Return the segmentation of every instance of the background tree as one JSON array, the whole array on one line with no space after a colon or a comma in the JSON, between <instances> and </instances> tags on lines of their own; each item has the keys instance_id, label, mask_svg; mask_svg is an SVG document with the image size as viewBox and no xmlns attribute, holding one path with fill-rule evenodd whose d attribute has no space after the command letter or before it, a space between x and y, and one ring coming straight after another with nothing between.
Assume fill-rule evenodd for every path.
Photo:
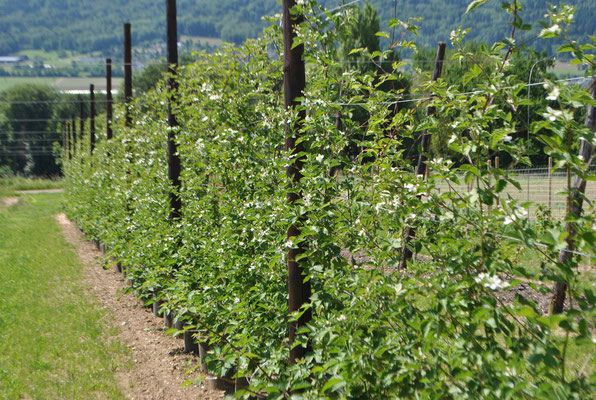
<instances>
[{"instance_id":1,"label":"background tree","mask_svg":"<svg viewBox=\"0 0 596 400\"><path fill-rule=\"evenodd\" d=\"M487 77L482 72L476 76L471 78L471 68L476 65L482 70L495 66L495 58L489 56L490 50L486 44L470 41L463 44L462 49L468 56L463 59L453 59L454 50L448 49L442 79L449 86L456 88L458 92L466 94L475 91ZM546 51L537 52L532 49L526 49L522 52L514 52L503 72L505 77L517 77L524 82L528 82L532 71L531 83L557 79L548 70L553 67L555 62L553 58L548 56ZM495 103L508 110L516 120L519 128L513 139L525 140L528 138L527 129L529 116L529 123L541 119L546 107L547 90L541 85L535 85L530 88L526 87L519 93L520 97L525 98L530 95L531 106L512 110L506 102L496 99ZM462 162L455 153L450 150L448 144L451 138L452 128L447 124L436 132L431 143L431 152L434 156L452 159L457 162ZM412 56L414 69L427 74L432 73L434 50L427 48L421 47ZM542 144L535 135L529 135L530 140L526 144L531 163L535 166L541 166L546 165L547 161ZM513 159L506 153L494 153L491 157L500 156L501 166L507 167ZM447 119L451 116L443 115L436 118Z\"/></svg>"},{"instance_id":2,"label":"background tree","mask_svg":"<svg viewBox=\"0 0 596 400\"><path fill-rule=\"evenodd\" d=\"M58 125L53 119L56 103L60 95L55 89L47 85L29 84L20 84L0 93L0 101L2 101L2 118L6 121L4 129L0 135L4 147L10 155L6 161L14 173L33 175L45 175L49 176L59 174L59 169L52 154L52 142L60 140Z\"/></svg>"}]
</instances>

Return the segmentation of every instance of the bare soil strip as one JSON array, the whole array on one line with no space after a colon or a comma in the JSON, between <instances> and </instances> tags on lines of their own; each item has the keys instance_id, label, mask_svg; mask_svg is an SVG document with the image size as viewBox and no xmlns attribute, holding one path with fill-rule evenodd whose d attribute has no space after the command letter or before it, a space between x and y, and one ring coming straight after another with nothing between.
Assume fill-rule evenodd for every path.
<instances>
[{"instance_id":1,"label":"bare soil strip","mask_svg":"<svg viewBox=\"0 0 596 400\"><path fill-rule=\"evenodd\" d=\"M118 378L123 391L132 399L152 399L156 400L177 399L212 400L224 398L223 392L208 390L205 386L193 384L187 387L182 386L183 382L196 378L199 373L187 374L186 371L199 364L199 359L191 355L183 354L183 341L164 334L162 320L156 317L150 309L143 307L132 294L124 294L123 290L127 287L121 274L114 268L104 270L102 266L103 255L90 242L86 241L74 224L63 214L59 214L54 217L62 228L66 240L74 246L86 273L84 282L102 306L110 311L113 318L105 323L111 323L118 326L120 332L116 338L131 349L134 365L131 371L120 371Z\"/></svg>"},{"instance_id":2,"label":"bare soil strip","mask_svg":"<svg viewBox=\"0 0 596 400\"><path fill-rule=\"evenodd\" d=\"M5 197L1 199L0 200L0 205L4 207L10 207L16 205L19 201L20 199L17 197Z\"/></svg>"}]
</instances>

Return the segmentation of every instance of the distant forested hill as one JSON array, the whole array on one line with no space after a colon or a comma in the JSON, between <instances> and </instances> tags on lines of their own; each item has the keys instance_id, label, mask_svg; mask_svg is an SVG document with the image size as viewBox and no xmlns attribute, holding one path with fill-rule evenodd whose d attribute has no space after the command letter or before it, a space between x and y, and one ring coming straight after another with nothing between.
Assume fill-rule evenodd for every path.
<instances>
[{"instance_id":1,"label":"distant forested hill","mask_svg":"<svg viewBox=\"0 0 596 400\"><path fill-rule=\"evenodd\" d=\"M99 50L109 53L121 42L122 23L130 21L133 25L133 38L136 44L162 39L165 35L165 0L0 0L0 55L28 49L95 51ZM240 42L246 38L256 36L265 25L260 17L281 12L278 0L178 0L180 33L184 35L219 37L227 41ZM474 40L493 41L504 37L509 31L506 16L498 10L501 1L493 0L470 15L462 16L470 0L397 0L398 18L422 17L419 42L431 46L439 40L447 40L450 31L461 25L473 28L469 38ZM567 2L578 5L577 20L573 33L582 37L596 33L593 17L596 11L596 1L571 0ZM524 20L533 24L542 19L547 9L547 0L522 0ZM384 22L394 17L394 0L372 0ZM341 4L343 0L326 0L321 2L331 8ZM531 34L525 33L524 39L531 38Z\"/></svg>"}]
</instances>

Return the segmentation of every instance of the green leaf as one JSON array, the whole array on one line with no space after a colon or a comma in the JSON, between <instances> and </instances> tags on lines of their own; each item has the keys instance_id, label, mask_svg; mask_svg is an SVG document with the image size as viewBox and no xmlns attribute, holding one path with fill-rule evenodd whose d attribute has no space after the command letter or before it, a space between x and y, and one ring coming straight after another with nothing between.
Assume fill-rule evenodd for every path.
<instances>
[{"instance_id":1,"label":"green leaf","mask_svg":"<svg viewBox=\"0 0 596 400\"><path fill-rule=\"evenodd\" d=\"M466 10L465 14L467 14L476 8L486 3L488 1L486 0L473 0L468 6Z\"/></svg>"},{"instance_id":2,"label":"green leaf","mask_svg":"<svg viewBox=\"0 0 596 400\"><path fill-rule=\"evenodd\" d=\"M341 387L345 386L346 383L343 378L338 377L334 377L334 378L329 379L325 385L323 386L322 391L324 393L328 391L330 389L336 390L340 388Z\"/></svg>"}]
</instances>

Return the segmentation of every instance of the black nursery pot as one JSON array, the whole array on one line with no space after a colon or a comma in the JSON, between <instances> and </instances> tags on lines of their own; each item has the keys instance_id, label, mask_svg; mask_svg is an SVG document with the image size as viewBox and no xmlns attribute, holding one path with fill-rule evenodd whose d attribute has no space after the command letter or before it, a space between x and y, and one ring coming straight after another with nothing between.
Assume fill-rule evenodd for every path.
<instances>
[{"instance_id":1,"label":"black nursery pot","mask_svg":"<svg viewBox=\"0 0 596 400\"><path fill-rule=\"evenodd\" d=\"M155 316L161 316L161 312L160 309L164 302L161 300L157 300L153 302L153 311Z\"/></svg>"},{"instance_id":2,"label":"black nursery pot","mask_svg":"<svg viewBox=\"0 0 596 400\"><path fill-rule=\"evenodd\" d=\"M163 317L164 327L168 328L172 328L173 326L173 316L171 312L169 313L167 312L163 312Z\"/></svg>"},{"instance_id":3,"label":"black nursery pot","mask_svg":"<svg viewBox=\"0 0 596 400\"><path fill-rule=\"evenodd\" d=\"M187 353L193 353L198 355L199 353L199 349L198 342L197 344L194 337L198 331L194 330L188 330L184 332L184 352Z\"/></svg>"}]
</instances>

